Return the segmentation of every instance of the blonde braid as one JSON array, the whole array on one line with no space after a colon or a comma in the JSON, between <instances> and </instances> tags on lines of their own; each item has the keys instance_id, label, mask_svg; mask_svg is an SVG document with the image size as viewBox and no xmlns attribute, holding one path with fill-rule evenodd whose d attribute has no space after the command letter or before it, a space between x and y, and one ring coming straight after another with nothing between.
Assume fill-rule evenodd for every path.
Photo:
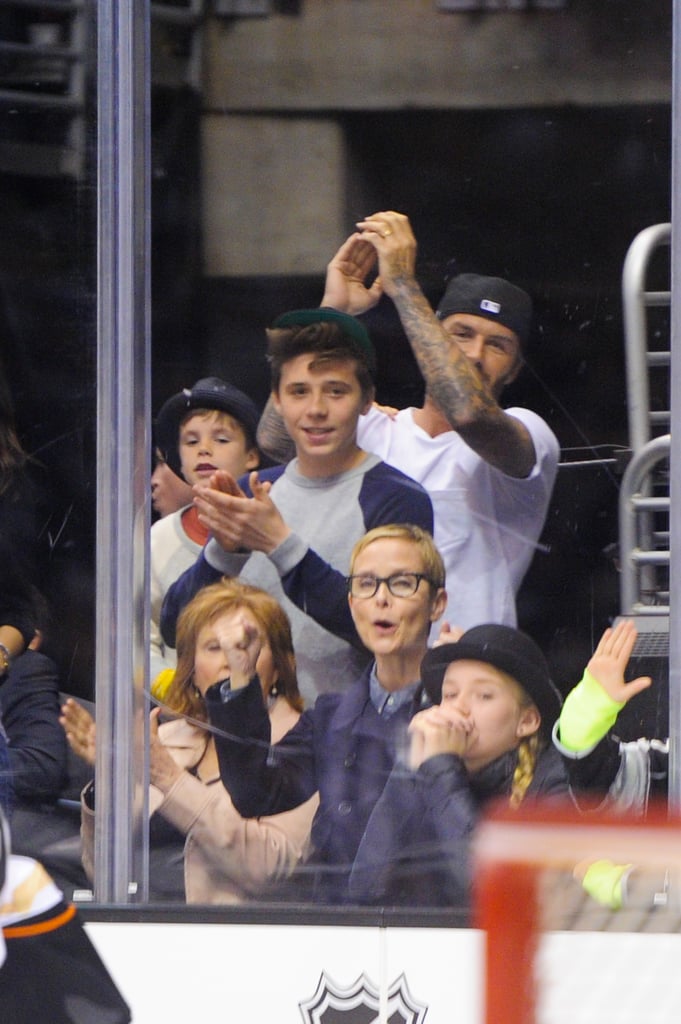
<instances>
[{"instance_id":1,"label":"blonde braid","mask_svg":"<svg viewBox=\"0 0 681 1024\"><path fill-rule=\"evenodd\" d=\"M521 741L518 747L518 761L514 772L509 803L513 809L517 809L524 798L526 792L532 780L540 746L539 734L535 733L528 738Z\"/></svg>"}]
</instances>

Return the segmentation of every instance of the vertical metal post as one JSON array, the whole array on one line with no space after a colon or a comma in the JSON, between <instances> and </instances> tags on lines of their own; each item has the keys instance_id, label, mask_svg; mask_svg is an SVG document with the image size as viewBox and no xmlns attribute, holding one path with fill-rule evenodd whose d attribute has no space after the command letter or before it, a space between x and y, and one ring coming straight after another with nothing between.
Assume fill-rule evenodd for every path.
<instances>
[{"instance_id":1,"label":"vertical metal post","mask_svg":"<svg viewBox=\"0 0 681 1024\"><path fill-rule=\"evenodd\" d=\"M681 449L681 292L681 237L678 218L681 214L681 0L674 0L673 11L672 135L672 230L671 253L672 282L671 319L671 370L670 375L671 409L670 496L670 670L669 674L670 760L669 800L672 811L681 811L681 604L679 600L681 575L681 482L680 475L681 461L678 453Z\"/></svg>"},{"instance_id":2,"label":"vertical metal post","mask_svg":"<svg viewBox=\"0 0 681 1024\"><path fill-rule=\"evenodd\" d=\"M147 714L149 609L148 586L148 539L150 524L149 475L150 347L149 0L98 0L98 396L96 682L97 720L95 894L99 902L122 903L148 896L147 783Z\"/></svg>"}]
</instances>

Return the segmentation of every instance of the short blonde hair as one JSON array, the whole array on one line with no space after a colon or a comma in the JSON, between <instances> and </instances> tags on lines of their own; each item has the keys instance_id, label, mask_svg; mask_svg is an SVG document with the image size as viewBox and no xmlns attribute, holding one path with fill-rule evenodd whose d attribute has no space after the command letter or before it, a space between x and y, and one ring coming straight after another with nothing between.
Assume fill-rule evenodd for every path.
<instances>
[{"instance_id":1,"label":"short blonde hair","mask_svg":"<svg viewBox=\"0 0 681 1024\"><path fill-rule=\"evenodd\" d=\"M411 524L386 524L371 529L357 541L352 550L350 562L350 573L352 574L357 557L371 544L382 539L395 539L404 540L414 544L418 549L421 556L424 572L432 582L433 589L445 587L446 572L442 557L434 542L432 535L421 527Z\"/></svg>"}]
</instances>

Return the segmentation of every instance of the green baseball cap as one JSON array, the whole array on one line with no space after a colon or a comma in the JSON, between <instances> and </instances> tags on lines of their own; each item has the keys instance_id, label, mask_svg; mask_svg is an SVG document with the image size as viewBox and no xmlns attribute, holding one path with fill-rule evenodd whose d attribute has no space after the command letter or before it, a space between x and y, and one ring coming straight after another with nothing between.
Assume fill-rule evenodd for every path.
<instances>
[{"instance_id":1,"label":"green baseball cap","mask_svg":"<svg viewBox=\"0 0 681 1024\"><path fill-rule=\"evenodd\" d=\"M280 315L272 324L273 328L305 327L317 323L333 323L337 325L345 336L355 342L361 350L372 374L376 372L376 353L367 331L361 322L351 315L339 311L331 307L319 307L312 309L302 309L289 311Z\"/></svg>"}]
</instances>

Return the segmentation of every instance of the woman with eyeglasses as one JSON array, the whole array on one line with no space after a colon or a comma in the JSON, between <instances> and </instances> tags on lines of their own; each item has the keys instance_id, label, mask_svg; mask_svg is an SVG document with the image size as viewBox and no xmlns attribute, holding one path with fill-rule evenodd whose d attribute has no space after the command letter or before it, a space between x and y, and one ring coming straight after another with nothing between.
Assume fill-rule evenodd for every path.
<instances>
[{"instance_id":1,"label":"woman with eyeglasses","mask_svg":"<svg viewBox=\"0 0 681 1024\"><path fill-rule=\"evenodd\" d=\"M271 732L262 704L255 667L260 638L244 634L240 643L241 670L229 687L209 687L206 700L212 724L219 728L215 741L222 779L239 811L247 816L277 813L298 805L319 790L320 804L312 824L313 852L298 875L297 898L336 903L348 902L348 878L364 831L399 754L407 749L409 722L430 702L420 683L420 669L432 623L441 616L446 600L443 562L430 534L414 525L390 524L372 529L353 548L347 597L354 623L364 645L373 653L373 662L344 691L322 694L281 741L268 748Z\"/></svg>"}]
</instances>

